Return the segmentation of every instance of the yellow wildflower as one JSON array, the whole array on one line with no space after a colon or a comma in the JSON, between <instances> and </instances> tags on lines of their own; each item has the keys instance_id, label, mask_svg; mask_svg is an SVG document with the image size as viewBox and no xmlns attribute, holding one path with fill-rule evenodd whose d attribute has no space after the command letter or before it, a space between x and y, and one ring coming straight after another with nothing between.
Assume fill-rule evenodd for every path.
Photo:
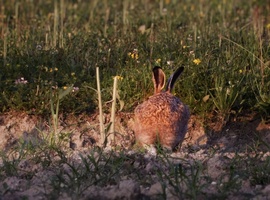
<instances>
[{"instance_id":1,"label":"yellow wildflower","mask_svg":"<svg viewBox=\"0 0 270 200\"><path fill-rule=\"evenodd\" d=\"M240 74L244 72L243 71L241 68L239 71Z\"/></svg>"},{"instance_id":2,"label":"yellow wildflower","mask_svg":"<svg viewBox=\"0 0 270 200\"><path fill-rule=\"evenodd\" d=\"M67 86L63 86L63 89L66 90L67 88Z\"/></svg>"},{"instance_id":3,"label":"yellow wildflower","mask_svg":"<svg viewBox=\"0 0 270 200\"><path fill-rule=\"evenodd\" d=\"M199 65L201 62L201 60L197 58L198 59L194 59L193 62L194 64Z\"/></svg>"},{"instance_id":4,"label":"yellow wildflower","mask_svg":"<svg viewBox=\"0 0 270 200\"><path fill-rule=\"evenodd\" d=\"M159 58L155 60L155 62L156 64L160 64L161 63L161 59Z\"/></svg>"},{"instance_id":5,"label":"yellow wildflower","mask_svg":"<svg viewBox=\"0 0 270 200\"><path fill-rule=\"evenodd\" d=\"M113 78L116 78L118 80L123 80L123 77L122 76L118 76L118 75Z\"/></svg>"},{"instance_id":6,"label":"yellow wildflower","mask_svg":"<svg viewBox=\"0 0 270 200\"><path fill-rule=\"evenodd\" d=\"M134 49L133 52L129 52L128 55L130 57L133 59L138 60L139 56L138 55L138 50L136 49Z\"/></svg>"},{"instance_id":7,"label":"yellow wildflower","mask_svg":"<svg viewBox=\"0 0 270 200\"><path fill-rule=\"evenodd\" d=\"M269 22L266 26L266 28L270 30L270 24Z\"/></svg>"},{"instance_id":8,"label":"yellow wildflower","mask_svg":"<svg viewBox=\"0 0 270 200\"><path fill-rule=\"evenodd\" d=\"M133 59L137 60L138 58L138 54L136 53L132 53L131 56Z\"/></svg>"}]
</instances>

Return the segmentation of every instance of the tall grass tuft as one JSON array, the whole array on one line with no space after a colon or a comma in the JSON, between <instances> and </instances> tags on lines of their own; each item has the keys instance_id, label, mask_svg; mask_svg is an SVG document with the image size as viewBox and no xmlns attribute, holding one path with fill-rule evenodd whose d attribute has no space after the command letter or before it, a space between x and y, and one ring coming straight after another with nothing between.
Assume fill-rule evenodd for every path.
<instances>
[{"instance_id":1,"label":"tall grass tuft","mask_svg":"<svg viewBox=\"0 0 270 200\"><path fill-rule=\"evenodd\" d=\"M6 65L7 53L8 48L7 50L8 46L7 48L8 41L7 43L8 37L8 27L4 27L6 28L3 28L3 65Z\"/></svg>"},{"instance_id":2,"label":"tall grass tuft","mask_svg":"<svg viewBox=\"0 0 270 200\"><path fill-rule=\"evenodd\" d=\"M59 13L58 4L58 0L54 0L54 19L53 34L53 46L54 48L58 47L59 35Z\"/></svg>"},{"instance_id":3,"label":"tall grass tuft","mask_svg":"<svg viewBox=\"0 0 270 200\"><path fill-rule=\"evenodd\" d=\"M106 137L105 132L104 121L103 108L101 94L100 77L99 67L96 67L96 74L97 90L98 100L99 116L99 123L101 139L101 145L104 145Z\"/></svg>"},{"instance_id":4,"label":"tall grass tuft","mask_svg":"<svg viewBox=\"0 0 270 200\"><path fill-rule=\"evenodd\" d=\"M60 33L59 38L60 42L59 43L59 47L62 48L64 47L64 27L65 11L65 0L60 0Z\"/></svg>"}]
</instances>

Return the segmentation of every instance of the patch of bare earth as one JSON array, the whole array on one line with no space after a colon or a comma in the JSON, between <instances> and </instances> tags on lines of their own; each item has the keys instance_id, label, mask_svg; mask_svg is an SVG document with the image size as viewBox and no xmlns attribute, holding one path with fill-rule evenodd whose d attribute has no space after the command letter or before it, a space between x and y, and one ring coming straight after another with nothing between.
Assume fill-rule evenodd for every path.
<instances>
[{"instance_id":1,"label":"patch of bare earth","mask_svg":"<svg viewBox=\"0 0 270 200\"><path fill-rule=\"evenodd\" d=\"M270 125L252 117L244 117L230 122L217 132L214 122L210 127L205 128L204 122L192 115L189 125L189 129L181 149L176 152L163 154L161 159L157 156L141 152L133 147L135 143L134 134L130 127L132 120L132 114L126 113L118 113L116 120L116 148L115 153L124 152L125 156L124 166L122 170L125 175L116 181L101 184L89 184L85 181L85 186L80 192L80 199L180 199L188 196L181 196L181 190L192 199L192 195L188 191L188 184L179 183L177 187L165 178L166 188L161 180L162 175L155 174L157 169L165 174L169 174L172 167L182 170L192 178L194 174L194 169L200 170L194 187L201 191L196 194L197 199L213 198L246 199L267 199L270 195L270 185L254 182L251 176L241 176L245 171L245 167L238 165L242 162L244 166L251 159L259 155L262 162L269 156L270 132ZM89 115L76 115L61 116L58 131L69 135L66 144L66 164L56 164L61 158L51 155L51 163L45 165L26 158L20 159L15 173L8 172L4 158L0 162L1 171L0 178L0 199L45 199L49 198L62 199L73 199L77 197L70 195L70 191L65 190L65 185L59 185L58 189L51 183L62 170L67 175L71 169L69 163L79 167L82 162L82 155L87 156L94 147L98 146L100 140L98 114ZM44 134L49 134L51 130L50 122L39 117L16 112L0 114L0 148L3 154L7 155L21 142L39 145L44 138ZM151 177L151 181L143 180L144 176ZM105 116L105 121L109 124L109 116ZM135 170L126 171L130 168ZM166 159L167 163L163 164Z\"/></svg>"}]
</instances>

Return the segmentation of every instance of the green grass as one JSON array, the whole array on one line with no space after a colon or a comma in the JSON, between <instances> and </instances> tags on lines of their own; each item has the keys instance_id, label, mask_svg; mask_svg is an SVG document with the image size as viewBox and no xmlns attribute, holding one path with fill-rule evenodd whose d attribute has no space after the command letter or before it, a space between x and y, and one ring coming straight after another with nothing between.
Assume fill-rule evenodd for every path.
<instances>
[{"instance_id":1,"label":"green grass","mask_svg":"<svg viewBox=\"0 0 270 200\"><path fill-rule=\"evenodd\" d=\"M95 67L99 65L101 72L101 84L103 97L106 101L111 99L112 76L119 75L124 78L120 87L121 97L125 102L124 111L131 111L140 102L152 93L151 69L158 60L167 73L172 73L175 68L180 65L186 65L185 71L174 92L190 106L192 113L204 115L208 113L216 112L225 119L233 113L238 113L242 110L255 110L262 114L269 114L269 43L269 24L267 3L249 1L243 5L241 1L212 1L207 3L200 1L196 3L187 0L180 3L176 1L126 1L122 2L106 1L81 2L73 1L41 1L37 2L25 1L14 1L4 1L2 6L0 53L1 72L0 79L1 95L0 106L2 112L12 109L21 110L37 114L49 114L49 89L53 86L63 87L73 84L80 90L69 95L62 104L61 109L67 112L76 113L95 110L97 106L96 94L87 87L96 88L95 75ZM22 77L29 82L26 84L13 84ZM137 57L132 54L135 48L138 52ZM201 63L194 63L194 59L199 59Z\"/></svg>"}]
</instances>

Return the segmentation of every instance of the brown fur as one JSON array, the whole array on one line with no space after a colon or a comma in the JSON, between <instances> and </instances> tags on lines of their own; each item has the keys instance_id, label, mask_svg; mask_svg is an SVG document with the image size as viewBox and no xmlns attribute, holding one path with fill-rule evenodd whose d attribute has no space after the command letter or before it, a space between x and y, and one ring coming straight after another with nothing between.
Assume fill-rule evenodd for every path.
<instances>
[{"instance_id":1,"label":"brown fur","mask_svg":"<svg viewBox=\"0 0 270 200\"><path fill-rule=\"evenodd\" d=\"M183 142L187 129L188 122L190 115L189 111L188 106L182 103L180 99L171 94L169 91L161 92L161 89L164 87L165 75L161 69L162 68L156 68L153 74L153 79L155 90L155 94L147 100L135 108L135 112L134 129L137 142L141 145L152 145L158 143L163 147L170 149L174 149L175 147Z\"/></svg>"},{"instance_id":2,"label":"brown fur","mask_svg":"<svg viewBox=\"0 0 270 200\"><path fill-rule=\"evenodd\" d=\"M170 149L174 149L177 145L183 141L187 130L187 126L189 118L189 111L188 107L181 102L178 98L167 92L162 92L152 96L146 101L136 107L135 112L135 124L134 128L136 139L139 144L143 144L150 145L159 142L162 146Z\"/></svg>"}]
</instances>

